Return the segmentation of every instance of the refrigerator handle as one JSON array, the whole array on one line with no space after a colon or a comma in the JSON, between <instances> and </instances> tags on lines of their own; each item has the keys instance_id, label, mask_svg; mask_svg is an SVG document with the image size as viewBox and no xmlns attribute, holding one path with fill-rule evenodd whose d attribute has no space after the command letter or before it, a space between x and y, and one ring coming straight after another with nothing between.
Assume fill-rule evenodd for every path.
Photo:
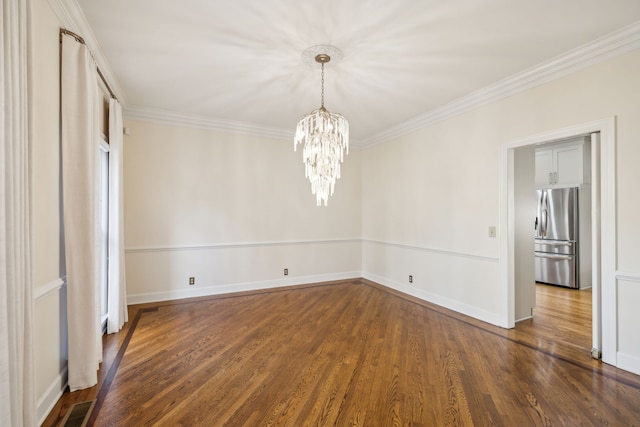
<instances>
[{"instance_id":1,"label":"refrigerator handle","mask_svg":"<svg viewBox=\"0 0 640 427\"><path fill-rule=\"evenodd\" d=\"M538 208L537 215L535 221L535 229L536 233L535 234L536 238L539 238L543 237L542 230L543 232L542 225L542 214L544 190L540 190L540 194L538 202Z\"/></svg>"},{"instance_id":2,"label":"refrigerator handle","mask_svg":"<svg viewBox=\"0 0 640 427\"><path fill-rule=\"evenodd\" d=\"M542 216L541 220L542 228L542 237L546 237L547 235L548 219L548 195L546 191L543 191L542 197L543 201Z\"/></svg>"},{"instance_id":3,"label":"refrigerator handle","mask_svg":"<svg viewBox=\"0 0 640 427\"><path fill-rule=\"evenodd\" d=\"M539 258L543 258L547 259L560 261L569 260L574 260L575 256L570 255L556 254L552 254L536 252L535 256Z\"/></svg>"}]
</instances>

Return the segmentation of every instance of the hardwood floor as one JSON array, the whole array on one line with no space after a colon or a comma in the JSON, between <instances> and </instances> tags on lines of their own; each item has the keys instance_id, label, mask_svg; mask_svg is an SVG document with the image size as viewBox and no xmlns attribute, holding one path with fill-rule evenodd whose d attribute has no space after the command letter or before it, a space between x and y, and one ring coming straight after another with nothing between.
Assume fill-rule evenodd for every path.
<instances>
[{"instance_id":1,"label":"hardwood floor","mask_svg":"<svg viewBox=\"0 0 640 427\"><path fill-rule=\"evenodd\" d=\"M512 335L520 341L536 346L542 351L553 352L560 357L573 360L580 360L586 357L590 357L590 351L592 347L592 296L591 289L578 290L548 285L536 284L536 306L533 318L518 323Z\"/></svg>"},{"instance_id":2,"label":"hardwood floor","mask_svg":"<svg viewBox=\"0 0 640 427\"><path fill-rule=\"evenodd\" d=\"M130 307L130 321L122 332L105 337L105 356L99 385L86 391L65 394L43 426L56 426L72 403L98 397L91 423L100 426L182 425L191 426L317 426L386 426L495 425L499 426L638 425L640 418L640 377L590 359L591 337L589 318L590 292L538 286L539 307L531 320L521 322L512 330L501 329L399 293L362 279L276 290L134 306Z\"/></svg>"}]
</instances>

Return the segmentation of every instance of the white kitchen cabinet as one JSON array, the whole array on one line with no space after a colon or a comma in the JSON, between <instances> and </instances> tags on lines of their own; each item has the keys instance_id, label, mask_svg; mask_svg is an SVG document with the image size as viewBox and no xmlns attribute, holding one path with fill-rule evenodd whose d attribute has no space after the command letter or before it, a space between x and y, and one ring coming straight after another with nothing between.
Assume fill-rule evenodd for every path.
<instances>
[{"instance_id":1,"label":"white kitchen cabinet","mask_svg":"<svg viewBox=\"0 0 640 427\"><path fill-rule=\"evenodd\" d=\"M540 147L536 149L535 163L535 184L537 188L556 188L577 186L586 183L590 183L590 139L587 137L578 140L552 145Z\"/></svg>"},{"instance_id":2,"label":"white kitchen cabinet","mask_svg":"<svg viewBox=\"0 0 640 427\"><path fill-rule=\"evenodd\" d=\"M535 184L537 188L546 187L550 185L553 180L553 173L555 169L554 165L552 149L536 149L535 158Z\"/></svg>"}]
</instances>

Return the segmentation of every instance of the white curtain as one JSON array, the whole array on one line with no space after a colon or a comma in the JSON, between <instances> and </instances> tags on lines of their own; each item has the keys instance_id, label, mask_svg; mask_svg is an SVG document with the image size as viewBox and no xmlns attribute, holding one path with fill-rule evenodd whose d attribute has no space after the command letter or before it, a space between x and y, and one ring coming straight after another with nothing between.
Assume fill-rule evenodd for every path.
<instances>
[{"instance_id":1,"label":"white curtain","mask_svg":"<svg viewBox=\"0 0 640 427\"><path fill-rule=\"evenodd\" d=\"M122 112L119 102L113 97L110 101L109 114L109 225L108 304L107 333L114 333L119 331L128 318L126 298L126 291L124 247L123 202L123 135Z\"/></svg>"},{"instance_id":2,"label":"white curtain","mask_svg":"<svg viewBox=\"0 0 640 427\"><path fill-rule=\"evenodd\" d=\"M0 358L0 426L36 426L36 410L34 384L32 268L30 127L30 73L28 69L30 59L29 32L31 4L29 0L1 1L0 10L0 105Z\"/></svg>"},{"instance_id":3,"label":"white curtain","mask_svg":"<svg viewBox=\"0 0 640 427\"><path fill-rule=\"evenodd\" d=\"M68 380L71 391L91 387L97 383L97 371L102 354L99 300L99 245L97 217L98 201L98 146L99 130L98 111L99 93L97 79L97 67L87 47L67 34L62 36L61 81L61 136L64 232L67 287L68 363Z\"/></svg>"}]
</instances>

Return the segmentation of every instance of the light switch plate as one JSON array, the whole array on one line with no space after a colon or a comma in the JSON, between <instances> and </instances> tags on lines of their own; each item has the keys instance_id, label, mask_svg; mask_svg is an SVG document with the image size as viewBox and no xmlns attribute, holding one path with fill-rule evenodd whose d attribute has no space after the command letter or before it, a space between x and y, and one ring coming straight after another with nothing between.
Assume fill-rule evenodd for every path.
<instances>
[{"instance_id":1,"label":"light switch plate","mask_svg":"<svg viewBox=\"0 0 640 427\"><path fill-rule=\"evenodd\" d=\"M489 229L488 233L490 238L495 238L496 236L496 227L494 226L490 226Z\"/></svg>"}]
</instances>

